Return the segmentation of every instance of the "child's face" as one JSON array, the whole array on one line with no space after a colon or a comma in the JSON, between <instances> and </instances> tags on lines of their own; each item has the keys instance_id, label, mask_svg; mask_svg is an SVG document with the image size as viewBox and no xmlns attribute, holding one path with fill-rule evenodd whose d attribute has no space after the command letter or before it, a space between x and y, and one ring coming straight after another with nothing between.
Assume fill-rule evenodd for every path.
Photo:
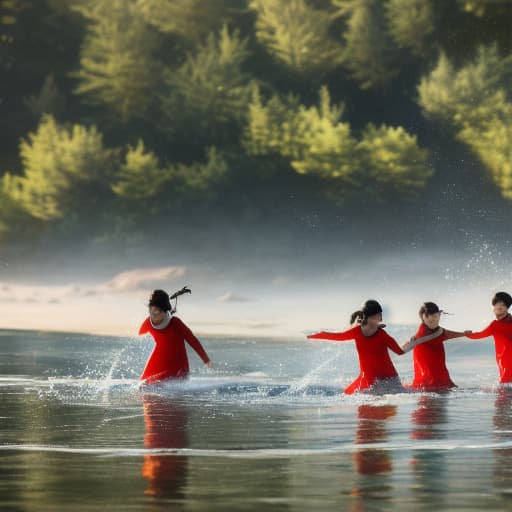
<instances>
[{"instance_id":1,"label":"child's face","mask_svg":"<svg viewBox=\"0 0 512 512\"><path fill-rule=\"evenodd\" d=\"M424 313L422 315L422 320L426 326L430 328L431 329L435 329L439 326L441 313L437 312L438 313L429 314L431 315Z\"/></svg>"},{"instance_id":2,"label":"child's face","mask_svg":"<svg viewBox=\"0 0 512 512\"><path fill-rule=\"evenodd\" d=\"M149 309L149 313L151 320L151 321L154 325L158 325L164 320L165 316L165 312L159 308L155 306L150 306Z\"/></svg>"},{"instance_id":3,"label":"child's face","mask_svg":"<svg viewBox=\"0 0 512 512\"><path fill-rule=\"evenodd\" d=\"M497 302L497 303L493 305L493 311L496 317L499 318L506 316L508 313L508 309L506 305L502 302Z\"/></svg>"},{"instance_id":4,"label":"child's face","mask_svg":"<svg viewBox=\"0 0 512 512\"><path fill-rule=\"evenodd\" d=\"M380 313L367 317L367 325L370 327L378 327L379 325L382 321L382 313Z\"/></svg>"}]
</instances>

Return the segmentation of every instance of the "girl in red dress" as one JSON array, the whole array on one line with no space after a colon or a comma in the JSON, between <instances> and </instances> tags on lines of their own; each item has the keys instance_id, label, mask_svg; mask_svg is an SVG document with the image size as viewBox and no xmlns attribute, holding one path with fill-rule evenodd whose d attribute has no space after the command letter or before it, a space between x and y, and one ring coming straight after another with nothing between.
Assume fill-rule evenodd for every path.
<instances>
[{"instance_id":1,"label":"girl in red dress","mask_svg":"<svg viewBox=\"0 0 512 512\"><path fill-rule=\"evenodd\" d=\"M492 299L492 303L493 309L496 319L490 323L488 327L482 331L473 333L469 332L465 335L472 339L479 339L492 336L494 338L496 361L498 366L500 383L512 383L512 316L508 311L512 304L512 296L506 292L497 292Z\"/></svg>"},{"instance_id":2,"label":"girl in red dress","mask_svg":"<svg viewBox=\"0 0 512 512\"><path fill-rule=\"evenodd\" d=\"M450 339L461 337L466 333L446 330L439 327L440 317L442 312L436 304L432 302L425 302L421 307L419 311L419 315L422 322L412 342L415 345L413 351L414 377L411 387L418 390L431 391L438 391L451 388L456 386L451 379L446 365L445 358L444 342ZM436 334L430 341L421 343L418 339Z\"/></svg>"},{"instance_id":3,"label":"girl in red dress","mask_svg":"<svg viewBox=\"0 0 512 512\"><path fill-rule=\"evenodd\" d=\"M406 352L384 329L382 325L382 308L376 300L367 300L361 309L351 314L350 323L356 325L345 332L329 332L323 331L308 336L309 339L317 339L339 341L355 340L360 366L360 372L358 376L349 386L344 389L344 393L351 394L355 392L367 390L379 381L388 380L392 384L400 384L397 372L389 355L389 349L400 355Z\"/></svg>"},{"instance_id":4,"label":"girl in red dress","mask_svg":"<svg viewBox=\"0 0 512 512\"><path fill-rule=\"evenodd\" d=\"M192 347L207 366L211 368L211 362L200 342L186 325L177 317L172 315L172 309L169 296L164 290L155 290L152 294L149 301L149 315L139 329L139 335L149 333L154 339L156 345L147 362L144 370L140 378L147 383L152 383L166 379L186 379L189 372L189 364L185 344L185 340Z\"/></svg>"}]
</instances>

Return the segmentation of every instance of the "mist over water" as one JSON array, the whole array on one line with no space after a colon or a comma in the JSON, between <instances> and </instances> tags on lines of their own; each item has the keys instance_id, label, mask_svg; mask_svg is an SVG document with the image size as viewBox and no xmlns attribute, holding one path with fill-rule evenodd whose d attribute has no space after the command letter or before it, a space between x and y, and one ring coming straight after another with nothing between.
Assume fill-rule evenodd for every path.
<instances>
[{"instance_id":1,"label":"mist over water","mask_svg":"<svg viewBox=\"0 0 512 512\"><path fill-rule=\"evenodd\" d=\"M217 225L216 231L181 227L183 238L179 237L174 226L161 227L161 234L172 233L169 241L152 233L139 243L117 242L47 247L45 251L11 259L5 256L0 265L0 298L4 312L0 321L1 326L96 332L124 335L134 333L144 317L148 293L155 288L164 288L170 292L187 284L194 293L181 299L178 313L201 335L215 334L300 337L304 331L322 328L341 328L347 325L349 314L368 298L375 298L383 304L386 323L416 324L419 305L426 300L434 301L455 316L443 317L443 325L453 329L478 329L491 319L490 300L495 291L509 289L512 273L510 242L506 233L478 231L478 225L458 227L458 218L436 220L419 218L408 219L401 234L399 218L382 217L382 222L344 221L337 228L319 215L308 224L305 220L289 227L279 222L245 230L240 227ZM25 315L20 305L30 305L30 315Z\"/></svg>"}]
</instances>

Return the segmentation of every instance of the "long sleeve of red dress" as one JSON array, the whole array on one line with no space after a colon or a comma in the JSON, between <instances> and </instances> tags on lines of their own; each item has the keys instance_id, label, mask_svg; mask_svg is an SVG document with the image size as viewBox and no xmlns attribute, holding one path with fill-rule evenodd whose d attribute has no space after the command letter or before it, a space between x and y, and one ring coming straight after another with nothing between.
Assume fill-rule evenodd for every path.
<instances>
[{"instance_id":1,"label":"long sleeve of red dress","mask_svg":"<svg viewBox=\"0 0 512 512\"><path fill-rule=\"evenodd\" d=\"M156 343L153 351L149 357L140 379L149 383L167 379L181 379L186 378L189 372L189 363L185 344L185 340L194 349L205 363L209 362L209 358L201 344L188 327L177 317L173 316L169 324L164 329L156 329L152 325L148 316L139 329L139 335L150 333Z\"/></svg>"},{"instance_id":2,"label":"long sleeve of red dress","mask_svg":"<svg viewBox=\"0 0 512 512\"><path fill-rule=\"evenodd\" d=\"M509 313L506 317L499 320L495 320L485 329L479 332L466 334L467 337L473 339L479 339L491 336L494 338L496 360L500 376L499 379L500 383L512 383L512 317Z\"/></svg>"},{"instance_id":3,"label":"long sleeve of red dress","mask_svg":"<svg viewBox=\"0 0 512 512\"><path fill-rule=\"evenodd\" d=\"M455 387L446 366L445 356L444 341L455 337L459 337L463 335L462 333L456 333L451 331L443 330L440 335L426 342L419 344L413 350L413 356L414 378L411 387L415 389L429 391L435 391ZM419 327L417 332L414 338L421 338L432 334L432 330L422 323Z\"/></svg>"},{"instance_id":4,"label":"long sleeve of red dress","mask_svg":"<svg viewBox=\"0 0 512 512\"><path fill-rule=\"evenodd\" d=\"M341 332L337 332L321 331L307 336L308 339L317 339L335 341L342 341L355 340L356 335L358 328L360 331L360 326L357 326Z\"/></svg>"},{"instance_id":5,"label":"long sleeve of red dress","mask_svg":"<svg viewBox=\"0 0 512 512\"><path fill-rule=\"evenodd\" d=\"M324 331L308 336L309 339L322 339L336 341L341 341L354 340L359 360L360 372L357 378L348 386L343 390L347 394L351 394L355 392L366 390L375 384L377 380L389 379L399 377L389 355L388 348L401 355L403 351L394 338L391 337L384 329L380 328L371 336L364 336L360 324L346 331L340 332L328 332Z\"/></svg>"}]
</instances>

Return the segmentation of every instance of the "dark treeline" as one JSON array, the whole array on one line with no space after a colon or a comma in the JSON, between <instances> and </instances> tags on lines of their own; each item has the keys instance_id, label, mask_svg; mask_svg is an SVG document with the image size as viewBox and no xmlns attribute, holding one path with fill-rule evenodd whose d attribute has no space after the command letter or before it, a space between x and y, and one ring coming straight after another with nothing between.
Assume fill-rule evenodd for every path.
<instances>
[{"instance_id":1,"label":"dark treeline","mask_svg":"<svg viewBox=\"0 0 512 512\"><path fill-rule=\"evenodd\" d=\"M138 238L179 222L182 227L211 222L240 223L247 228L277 219L298 226L315 214L333 226L345 217L399 219L397 231L403 233L406 216L453 218L468 206L479 212L493 211L495 217L508 214L512 191L512 42L509 32L512 21L512 1L501 0L0 0L0 232L3 242L73 239L79 232L84 239Z\"/></svg>"}]
</instances>

